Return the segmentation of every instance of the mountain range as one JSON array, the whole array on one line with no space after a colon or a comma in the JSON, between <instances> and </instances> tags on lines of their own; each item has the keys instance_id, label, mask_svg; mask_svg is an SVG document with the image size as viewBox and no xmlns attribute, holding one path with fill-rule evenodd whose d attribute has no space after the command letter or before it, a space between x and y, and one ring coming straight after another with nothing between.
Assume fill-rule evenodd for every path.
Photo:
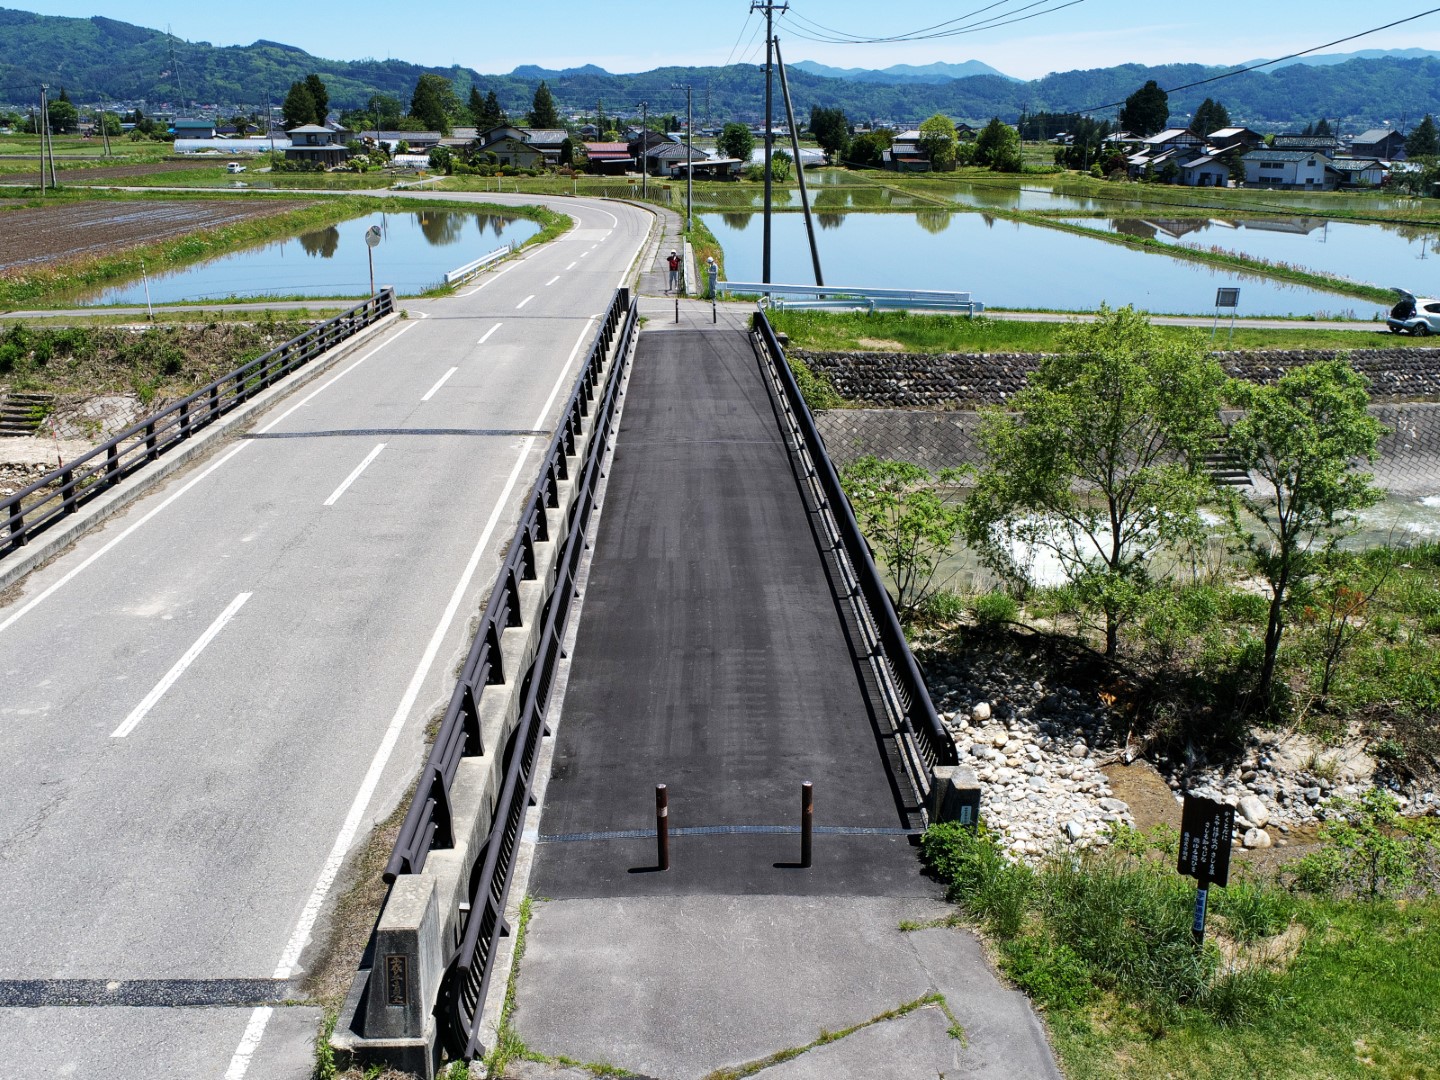
<instances>
[{"instance_id":1,"label":"mountain range","mask_svg":"<svg viewBox=\"0 0 1440 1080\"><path fill-rule=\"evenodd\" d=\"M270 39L232 48L180 41L163 32L104 18L66 18L0 8L0 97L28 103L43 80L78 102L168 103L190 109L197 103L254 106L280 102L291 82L314 72L326 81L333 108L361 108L374 93L391 94L407 106L419 75L427 72L449 78L463 102L472 87L493 92L513 117L525 114L540 80L546 80L561 111L633 113L639 100L649 100L651 114L683 111L684 97L675 85L694 86L696 123L711 125L732 119L755 120L763 115L764 81L755 65L662 68L642 73L614 74L592 64L560 71L526 64L506 74L483 74L468 67L427 67L392 59L330 60ZM882 71L830 68L805 61L788 65L797 114L805 116L812 105L843 108L852 121L877 120L910 124L939 111L977 125L994 116L1013 122L1022 111L1086 112L1114 117L1116 105L1151 78L1164 87L1193 83L1234 69L1194 64L1126 65L1056 73L1031 81L1015 80L973 60L963 64L901 65ZM1402 128L1428 113L1440 115L1440 54L1404 49L1400 55L1360 53L1309 57L1170 95L1171 119L1183 121L1209 95L1225 104L1233 121L1265 130L1284 129L1325 117L1351 132L1388 121Z\"/></svg>"}]
</instances>

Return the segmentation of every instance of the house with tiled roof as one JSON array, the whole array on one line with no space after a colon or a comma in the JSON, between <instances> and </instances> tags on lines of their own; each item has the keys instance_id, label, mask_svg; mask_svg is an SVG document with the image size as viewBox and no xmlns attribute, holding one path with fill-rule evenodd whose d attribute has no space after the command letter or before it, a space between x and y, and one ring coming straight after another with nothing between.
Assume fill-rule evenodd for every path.
<instances>
[{"instance_id":1,"label":"house with tiled roof","mask_svg":"<svg viewBox=\"0 0 1440 1080\"><path fill-rule=\"evenodd\" d=\"M894 136L890 149L884 152L882 159L885 167L898 172L931 172L932 164L928 156L921 149L919 145L921 134L917 128L900 132Z\"/></svg>"},{"instance_id":2,"label":"house with tiled roof","mask_svg":"<svg viewBox=\"0 0 1440 1080\"><path fill-rule=\"evenodd\" d=\"M317 162L328 169L344 164L350 158L350 152L344 143L345 138L354 133L340 129L334 129L312 124L287 130L291 145L284 150L286 159L292 161Z\"/></svg>"},{"instance_id":3,"label":"house with tiled roof","mask_svg":"<svg viewBox=\"0 0 1440 1080\"><path fill-rule=\"evenodd\" d=\"M623 175L636 163L626 142L585 142L583 146L588 164L588 172L609 175Z\"/></svg>"},{"instance_id":4,"label":"house with tiled roof","mask_svg":"<svg viewBox=\"0 0 1440 1080\"><path fill-rule=\"evenodd\" d=\"M1270 148L1276 151L1288 151L1323 154L1328 157L1333 157L1339 152L1339 139L1331 135L1310 135L1287 133L1275 135Z\"/></svg>"},{"instance_id":5,"label":"house with tiled roof","mask_svg":"<svg viewBox=\"0 0 1440 1080\"><path fill-rule=\"evenodd\" d=\"M1245 150L1257 149L1264 145L1264 135L1244 127L1229 127L1209 133L1207 143L1214 151L1222 153L1237 146Z\"/></svg>"},{"instance_id":6,"label":"house with tiled roof","mask_svg":"<svg viewBox=\"0 0 1440 1080\"><path fill-rule=\"evenodd\" d=\"M507 124L478 133L475 141L477 151L482 154L494 154L498 164L526 168L533 168L559 165L568 133L563 129L527 129Z\"/></svg>"},{"instance_id":7,"label":"house with tiled roof","mask_svg":"<svg viewBox=\"0 0 1440 1080\"><path fill-rule=\"evenodd\" d=\"M1405 137L1398 132L1388 129L1370 129L1352 139L1351 155L1356 158L1372 158L1383 161L1405 161Z\"/></svg>"},{"instance_id":8,"label":"house with tiled roof","mask_svg":"<svg viewBox=\"0 0 1440 1080\"><path fill-rule=\"evenodd\" d=\"M1324 153L1293 150L1257 149L1245 154L1242 160L1245 168L1245 185L1251 187L1277 188L1289 190L1296 189L1329 190L1338 182L1338 174L1330 169L1331 161Z\"/></svg>"},{"instance_id":9,"label":"house with tiled roof","mask_svg":"<svg viewBox=\"0 0 1440 1080\"><path fill-rule=\"evenodd\" d=\"M1336 158L1330 161L1329 167L1336 176L1337 187L1344 189L1367 188L1377 187L1383 184L1388 174L1388 169L1380 159L1352 157L1350 158Z\"/></svg>"}]
</instances>

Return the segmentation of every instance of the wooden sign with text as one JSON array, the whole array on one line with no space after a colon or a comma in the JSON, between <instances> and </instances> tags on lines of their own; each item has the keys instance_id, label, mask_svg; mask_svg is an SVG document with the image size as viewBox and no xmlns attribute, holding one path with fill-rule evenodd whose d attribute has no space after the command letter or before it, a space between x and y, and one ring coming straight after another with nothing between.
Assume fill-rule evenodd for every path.
<instances>
[{"instance_id":1,"label":"wooden sign with text","mask_svg":"<svg viewBox=\"0 0 1440 1080\"><path fill-rule=\"evenodd\" d=\"M1178 872L1195 878L1203 884L1226 885L1235 819L1235 808L1220 802L1187 794L1183 802Z\"/></svg>"}]
</instances>

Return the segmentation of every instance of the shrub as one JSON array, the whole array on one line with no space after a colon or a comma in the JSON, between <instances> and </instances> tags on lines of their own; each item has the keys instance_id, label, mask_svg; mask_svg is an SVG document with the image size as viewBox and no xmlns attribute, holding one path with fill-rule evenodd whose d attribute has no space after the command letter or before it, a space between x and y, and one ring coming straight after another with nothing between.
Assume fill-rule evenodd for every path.
<instances>
[{"instance_id":1,"label":"shrub","mask_svg":"<svg viewBox=\"0 0 1440 1080\"><path fill-rule=\"evenodd\" d=\"M938 590L928 597L923 606L924 613L929 617L939 622L953 623L959 619L964 610L964 604L960 597L948 590Z\"/></svg>"},{"instance_id":2,"label":"shrub","mask_svg":"<svg viewBox=\"0 0 1440 1080\"><path fill-rule=\"evenodd\" d=\"M977 621L981 626L994 627L1015 622L1019 613L1018 605L1014 598L1002 591L997 590L977 597L973 604L972 609Z\"/></svg>"},{"instance_id":3,"label":"shrub","mask_svg":"<svg viewBox=\"0 0 1440 1080\"><path fill-rule=\"evenodd\" d=\"M1076 1008L1086 1003L1095 993L1088 968L1083 959L1067 945L1044 934L1026 934L1004 943L1000 949L1006 974L1042 1008L1053 1009Z\"/></svg>"},{"instance_id":4,"label":"shrub","mask_svg":"<svg viewBox=\"0 0 1440 1080\"><path fill-rule=\"evenodd\" d=\"M1440 859L1440 833L1430 819L1407 819L1400 815L1398 802L1389 791L1373 787L1357 800L1333 799L1326 805L1335 815L1321 826L1320 837L1326 846L1287 865L1286 869L1294 874L1296 886L1305 891L1326 895L1349 890L1372 901L1404 894L1417 879L1427 886L1434 880Z\"/></svg>"}]
</instances>

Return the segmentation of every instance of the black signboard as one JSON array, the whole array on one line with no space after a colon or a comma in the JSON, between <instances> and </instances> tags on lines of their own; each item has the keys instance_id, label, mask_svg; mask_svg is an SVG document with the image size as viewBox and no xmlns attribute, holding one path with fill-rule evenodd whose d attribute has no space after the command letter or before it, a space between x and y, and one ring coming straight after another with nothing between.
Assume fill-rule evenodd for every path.
<instances>
[{"instance_id":1,"label":"black signboard","mask_svg":"<svg viewBox=\"0 0 1440 1080\"><path fill-rule=\"evenodd\" d=\"M1218 801L1186 794L1183 805L1178 872L1195 878L1203 884L1226 886L1236 809Z\"/></svg>"},{"instance_id":2,"label":"black signboard","mask_svg":"<svg viewBox=\"0 0 1440 1080\"><path fill-rule=\"evenodd\" d=\"M1237 288L1230 288L1222 287L1217 289L1217 293L1215 305L1218 308L1226 307L1235 309L1238 305L1238 299L1240 290Z\"/></svg>"}]
</instances>

